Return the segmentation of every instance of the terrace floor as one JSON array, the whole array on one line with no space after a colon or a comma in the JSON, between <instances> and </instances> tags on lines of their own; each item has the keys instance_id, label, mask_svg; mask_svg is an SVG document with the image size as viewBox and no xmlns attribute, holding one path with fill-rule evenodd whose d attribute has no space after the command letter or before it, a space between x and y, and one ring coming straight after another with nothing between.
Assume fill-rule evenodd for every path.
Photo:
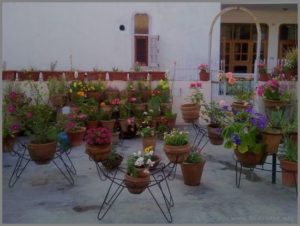
<instances>
[{"instance_id":1,"label":"terrace floor","mask_svg":"<svg viewBox=\"0 0 300 226\"><path fill-rule=\"evenodd\" d=\"M3 223L48 223L52 224L56 223L65 224L78 223L82 224L113 223L167 223L158 207L147 190L139 195L132 195L125 188L101 222L97 218L99 208L110 185L109 181L100 181L95 164L87 157L84 144L71 150L70 157L78 173L74 177L75 183L72 187L52 163L43 167L32 162L31 161L13 188L8 187L9 178L17 161L17 157L6 153L3 156ZM235 162L233 158L233 152L220 146L215 146L208 143L203 152L206 162L200 186L187 186L183 182L180 166L178 165L174 180L168 181L174 202L171 212L173 219L173 223L201 224L218 223L226 224L237 223L297 223L297 216L298 210L296 188L284 187L281 182L281 173L277 173L276 184L271 183L271 173L255 169L251 178L248 169L243 171L240 188L235 187ZM124 140L117 149L122 155L126 156L141 149L142 145L141 138ZM156 152L167 162L166 157L162 150L163 141L158 141ZM190 136L195 135L192 127L185 127L191 131ZM159 198L158 202L163 205L163 199ZM271 158L269 156L266 161L270 162ZM154 188L155 192L159 190Z\"/></svg>"}]
</instances>

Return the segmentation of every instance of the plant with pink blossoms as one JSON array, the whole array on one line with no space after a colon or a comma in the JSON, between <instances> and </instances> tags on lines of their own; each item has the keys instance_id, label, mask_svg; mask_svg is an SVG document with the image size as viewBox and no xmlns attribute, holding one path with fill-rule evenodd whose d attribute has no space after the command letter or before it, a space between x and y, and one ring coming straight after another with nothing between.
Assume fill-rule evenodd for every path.
<instances>
[{"instance_id":1,"label":"plant with pink blossoms","mask_svg":"<svg viewBox=\"0 0 300 226\"><path fill-rule=\"evenodd\" d=\"M197 67L198 69L198 70L206 72L209 72L208 64L201 64Z\"/></svg>"},{"instance_id":2,"label":"plant with pink blossoms","mask_svg":"<svg viewBox=\"0 0 300 226\"><path fill-rule=\"evenodd\" d=\"M203 93L201 91L202 87L202 83L200 82L193 82L195 83L191 83L189 87L191 91L191 95L189 97L189 102L190 100L193 104L197 104L199 105L204 102L204 100Z\"/></svg>"},{"instance_id":3,"label":"plant with pink blossoms","mask_svg":"<svg viewBox=\"0 0 300 226\"><path fill-rule=\"evenodd\" d=\"M264 98L268 100L275 100L280 101L278 100L285 101L290 101L291 97L291 93L286 83L284 82L280 82L276 79L272 79L268 81L263 85L257 87L257 92L258 96L262 96Z\"/></svg>"},{"instance_id":4,"label":"plant with pink blossoms","mask_svg":"<svg viewBox=\"0 0 300 226\"><path fill-rule=\"evenodd\" d=\"M87 120L87 115L83 113L77 112L75 113L71 113L67 115L67 119L68 119L66 123L65 128L70 131L75 131L79 129L85 125L85 121Z\"/></svg>"},{"instance_id":5,"label":"plant with pink blossoms","mask_svg":"<svg viewBox=\"0 0 300 226\"><path fill-rule=\"evenodd\" d=\"M96 128L88 129L86 134L85 139L87 143L87 144L92 145L97 145L110 144L111 142L112 135L109 129L102 127L98 128Z\"/></svg>"}]
</instances>

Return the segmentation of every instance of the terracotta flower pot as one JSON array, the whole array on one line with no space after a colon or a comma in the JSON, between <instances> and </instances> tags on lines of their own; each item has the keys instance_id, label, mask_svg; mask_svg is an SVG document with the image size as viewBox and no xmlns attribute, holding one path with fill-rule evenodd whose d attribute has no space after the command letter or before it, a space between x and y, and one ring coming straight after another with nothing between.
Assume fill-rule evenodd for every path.
<instances>
[{"instance_id":1,"label":"terracotta flower pot","mask_svg":"<svg viewBox=\"0 0 300 226\"><path fill-rule=\"evenodd\" d=\"M200 106L196 104L184 104L180 106L181 111L183 120L187 123L191 123L199 119L200 110Z\"/></svg>"},{"instance_id":2,"label":"terracotta flower pot","mask_svg":"<svg viewBox=\"0 0 300 226\"><path fill-rule=\"evenodd\" d=\"M276 154L278 151L279 144L281 143L283 136L282 132L279 130L275 131L263 131L262 133L263 143L267 145L266 146L265 151L269 154Z\"/></svg>"},{"instance_id":3,"label":"terracotta flower pot","mask_svg":"<svg viewBox=\"0 0 300 226\"><path fill-rule=\"evenodd\" d=\"M97 121L87 121L87 129L91 129L95 128L93 129L98 128L98 126L99 122Z\"/></svg>"},{"instance_id":4,"label":"terracotta flower pot","mask_svg":"<svg viewBox=\"0 0 300 226\"><path fill-rule=\"evenodd\" d=\"M56 151L57 144L56 140L55 142L52 142L44 144L39 144L31 143L31 141L28 145L28 151L31 158L35 163L40 165L47 164L53 159Z\"/></svg>"},{"instance_id":5,"label":"terracotta flower pot","mask_svg":"<svg viewBox=\"0 0 300 226\"><path fill-rule=\"evenodd\" d=\"M64 71L65 77L65 78L67 81L71 81L75 80L75 76L73 75L76 74L72 71Z\"/></svg>"},{"instance_id":6,"label":"terracotta flower pot","mask_svg":"<svg viewBox=\"0 0 300 226\"><path fill-rule=\"evenodd\" d=\"M203 162L195 163L191 163L183 162L180 164L184 181L184 182L186 185L195 186L199 185L201 180L202 175L204 166L205 165L205 161L201 161Z\"/></svg>"},{"instance_id":7,"label":"terracotta flower pot","mask_svg":"<svg viewBox=\"0 0 300 226\"><path fill-rule=\"evenodd\" d=\"M128 124L129 126L128 121L128 119L119 119L120 126L122 131L125 132L128 130Z\"/></svg>"},{"instance_id":8,"label":"terracotta flower pot","mask_svg":"<svg viewBox=\"0 0 300 226\"><path fill-rule=\"evenodd\" d=\"M175 128L176 124L176 122L177 114L176 117L171 119L167 119L167 125L170 131L171 130L174 128Z\"/></svg>"},{"instance_id":9,"label":"terracotta flower pot","mask_svg":"<svg viewBox=\"0 0 300 226\"><path fill-rule=\"evenodd\" d=\"M107 159L106 159L102 161L101 162L103 166L104 166L107 171L111 171L115 169L120 165L121 165L122 161L123 161L124 157L118 154L117 155L116 159L111 160Z\"/></svg>"},{"instance_id":10,"label":"terracotta flower pot","mask_svg":"<svg viewBox=\"0 0 300 226\"><path fill-rule=\"evenodd\" d=\"M271 77L270 74L266 73L260 73L259 76L259 81L266 81L270 80Z\"/></svg>"},{"instance_id":11,"label":"terracotta flower pot","mask_svg":"<svg viewBox=\"0 0 300 226\"><path fill-rule=\"evenodd\" d=\"M114 80L127 81L127 72L108 72L109 74L109 80L112 81Z\"/></svg>"},{"instance_id":12,"label":"terracotta flower pot","mask_svg":"<svg viewBox=\"0 0 300 226\"><path fill-rule=\"evenodd\" d=\"M146 174L140 177L134 177L130 176L127 174L125 174L124 179L124 183L126 186L128 190L131 194L140 194L146 189L150 182L150 174Z\"/></svg>"},{"instance_id":13,"label":"terracotta flower pot","mask_svg":"<svg viewBox=\"0 0 300 226\"><path fill-rule=\"evenodd\" d=\"M241 102L235 101L237 102L233 102L231 105L232 110L236 112L242 111L247 109L247 108L251 106L251 104L245 102L239 101Z\"/></svg>"},{"instance_id":14,"label":"terracotta flower pot","mask_svg":"<svg viewBox=\"0 0 300 226\"><path fill-rule=\"evenodd\" d=\"M48 81L50 79L56 79L61 80L62 78L63 72L61 71L42 71L43 81Z\"/></svg>"},{"instance_id":15,"label":"terracotta flower pot","mask_svg":"<svg viewBox=\"0 0 300 226\"><path fill-rule=\"evenodd\" d=\"M9 135L5 137L4 137L2 141L3 142L2 145L2 151L5 152L12 152L13 150L14 145L16 140L16 138Z\"/></svg>"},{"instance_id":16,"label":"terracotta flower pot","mask_svg":"<svg viewBox=\"0 0 300 226\"><path fill-rule=\"evenodd\" d=\"M95 145L91 145L87 144L86 147L86 152L95 162L99 162L107 159L107 158L109 154L112 150L112 148L111 144Z\"/></svg>"},{"instance_id":17,"label":"terracotta flower pot","mask_svg":"<svg viewBox=\"0 0 300 226\"><path fill-rule=\"evenodd\" d=\"M188 156L191 149L190 145L188 144L181 146L173 146L164 144L164 145L163 149L167 156L170 162L175 163L180 163L186 160Z\"/></svg>"},{"instance_id":18,"label":"terracotta flower pot","mask_svg":"<svg viewBox=\"0 0 300 226\"><path fill-rule=\"evenodd\" d=\"M92 71L88 72L85 73L87 73L86 77L89 81L96 80L106 80L106 73L104 72L97 72Z\"/></svg>"},{"instance_id":19,"label":"terracotta flower pot","mask_svg":"<svg viewBox=\"0 0 300 226\"><path fill-rule=\"evenodd\" d=\"M147 78L148 72L129 72L129 80L147 80Z\"/></svg>"},{"instance_id":20,"label":"terracotta flower pot","mask_svg":"<svg viewBox=\"0 0 300 226\"><path fill-rule=\"evenodd\" d=\"M221 134L221 128L217 126L210 124L208 126L207 124L208 135L210 142L214 145L222 145L224 140Z\"/></svg>"},{"instance_id":21,"label":"terracotta flower pot","mask_svg":"<svg viewBox=\"0 0 300 226\"><path fill-rule=\"evenodd\" d=\"M149 72L150 74L150 80L154 81L165 80L166 76L166 73L163 71L153 71Z\"/></svg>"},{"instance_id":22,"label":"terracotta flower pot","mask_svg":"<svg viewBox=\"0 0 300 226\"><path fill-rule=\"evenodd\" d=\"M114 128L115 123L115 119L111 119L113 120L101 120L102 126L108 129L112 132Z\"/></svg>"},{"instance_id":23,"label":"terracotta flower pot","mask_svg":"<svg viewBox=\"0 0 300 226\"><path fill-rule=\"evenodd\" d=\"M81 128L75 131L71 130L65 130L66 134L67 133L69 144L72 146L78 146L82 144L83 142L84 137L86 129L85 127L81 127Z\"/></svg>"},{"instance_id":24,"label":"terracotta flower pot","mask_svg":"<svg viewBox=\"0 0 300 226\"><path fill-rule=\"evenodd\" d=\"M274 100L270 100L264 99L264 102L265 108L272 109L279 109L284 108L290 103L286 101Z\"/></svg>"},{"instance_id":25,"label":"terracotta flower pot","mask_svg":"<svg viewBox=\"0 0 300 226\"><path fill-rule=\"evenodd\" d=\"M245 153L240 153L239 151L235 150L234 152L237 159L237 161L239 161L242 166L247 167L253 168L254 167L257 165L260 165L264 163L264 160L266 156L266 153L262 152L260 154L256 154L252 152L249 151Z\"/></svg>"},{"instance_id":26,"label":"terracotta flower pot","mask_svg":"<svg viewBox=\"0 0 300 226\"><path fill-rule=\"evenodd\" d=\"M160 106L162 114L164 114L168 112L172 112L172 103L161 103Z\"/></svg>"},{"instance_id":27,"label":"terracotta flower pot","mask_svg":"<svg viewBox=\"0 0 300 226\"><path fill-rule=\"evenodd\" d=\"M298 166L297 162L291 162L281 158L280 163L282 170L282 181L283 185L288 186L297 186L297 180Z\"/></svg>"},{"instance_id":28,"label":"terracotta flower pot","mask_svg":"<svg viewBox=\"0 0 300 226\"><path fill-rule=\"evenodd\" d=\"M152 146L153 148L153 150L155 150L156 142L156 136L152 136L154 137L143 137L142 142L143 140L143 149L145 149L147 147Z\"/></svg>"},{"instance_id":29,"label":"terracotta flower pot","mask_svg":"<svg viewBox=\"0 0 300 226\"><path fill-rule=\"evenodd\" d=\"M18 73L18 77L19 81L23 81L28 80L38 81L39 80L39 76L40 72L36 71L28 71L30 72L19 71Z\"/></svg>"},{"instance_id":30,"label":"terracotta flower pot","mask_svg":"<svg viewBox=\"0 0 300 226\"><path fill-rule=\"evenodd\" d=\"M2 71L2 80L5 80L14 81L16 77L16 71L12 70L8 70L6 71Z\"/></svg>"},{"instance_id":31,"label":"terracotta flower pot","mask_svg":"<svg viewBox=\"0 0 300 226\"><path fill-rule=\"evenodd\" d=\"M203 70L202 69L199 73L199 77L200 81L209 81L210 79L210 73L207 72Z\"/></svg>"},{"instance_id":32,"label":"terracotta flower pot","mask_svg":"<svg viewBox=\"0 0 300 226\"><path fill-rule=\"evenodd\" d=\"M290 139L291 139L293 143L297 145L298 141L297 142L298 138L298 132L291 132L290 135Z\"/></svg>"}]
</instances>

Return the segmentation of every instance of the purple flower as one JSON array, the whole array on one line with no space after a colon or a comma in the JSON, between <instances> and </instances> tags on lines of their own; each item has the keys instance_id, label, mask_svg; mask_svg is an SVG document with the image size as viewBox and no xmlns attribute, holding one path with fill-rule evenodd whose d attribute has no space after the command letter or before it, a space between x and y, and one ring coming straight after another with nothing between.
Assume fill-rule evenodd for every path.
<instances>
[{"instance_id":1,"label":"purple flower","mask_svg":"<svg viewBox=\"0 0 300 226\"><path fill-rule=\"evenodd\" d=\"M267 120L266 116L263 116L265 115L259 113L255 113L253 116L253 117L250 118L250 123L254 126L260 129L264 129L265 128L267 124Z\"/></svg>"},{"instance_id":2,"label":"purple flower","mask_svg":"<svg viewBox=\"0 0 300 226\"><path fill-rule=\"evenodd\" d=\"M263 96L264 91L264 87L262 86L258 86L257 88L257 92L258 96Z\"/></svg>"},{"instance_id":3,"label":"purple flower","mask_svg":"<svg viewBox=\"0 0 300 226\"><path fill-rule=\"evenodd\" d=\"M9 97L12 101L13 100L17 97L17 93L13 91L9 93Z\"/></svg>"},{"instance_id":4,"label":"purple flower","mask_svg":"<svg viewBox=\"0 0 300 226\"><path fill-rule=\"evenodd\" d=\"M14 133L18 132L20 129L20 125L16 123L14 125L13 123L10 127L10 130Z\"/></svg>"},{"instance_id":5,"label":"purple flower","mask_svg":"<svg viewBox=\"0 0 300 226\"><path fill-rule=\"evenodd\" d=\"M15 111L15 107L11 104L9 104L7 108L8 112L13 113Z\"/></svg>"},{"instance_id":6,"label":"purple flower","mask_svg":"<svg viewBox=\"0 0 300 226\"><path fill-rule=\"evenodd\" d=\"M241 140L238 134L233 134L231 138L234 144L235 143L236 145L240 145L241 144Z\"/></svg>"}]
</instances>

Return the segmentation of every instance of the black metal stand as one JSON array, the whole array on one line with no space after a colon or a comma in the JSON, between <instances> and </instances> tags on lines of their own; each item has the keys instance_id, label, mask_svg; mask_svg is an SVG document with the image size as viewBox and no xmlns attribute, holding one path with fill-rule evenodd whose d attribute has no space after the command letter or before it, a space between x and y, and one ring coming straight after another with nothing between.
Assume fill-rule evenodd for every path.
<instances>
[{"instance_id":1,"label":"black metal stand","mask_svg":"<svg viewBox=\"0 0 300 226\"><path fill-rule=\"evenodd\" d=\"M167 222L171 223L173 221L170 209L175 205L173 199L168 182L168 180L172 180L175 178L175 174L177 165L169 162L166 166L164 163L160 163L156 169L150 171L151 177L150 182L146 189L148 190L155 203L160 210ZM101 221L107 213L111 208L126 186L124 183L124 176L126 173L126 168L119 167L113 171L109 172L103 167L101 163L95 162L98 174L101 181L110 180L110 185L107 191L104 199L100 207L97 218ZM164 202L164 205L160 204L156 195L160 195L156 192L152 192L152 188L156 186L159 190Z\"/></svg>"},{"instance_id":2,"label":"black metal stand","mask_svg":"<svg viewBox=\"0 0 300 226\"><path fill-rule=\"evenodd\" d=\"M193 128L196 134L196 135L192 144L192 148L195 150L196 150L200 149L201 150L205 147L209 140L207 130L204 126L201 125L197 122L193 122L192 125Z\"/></svg>"},{"instance_id":3,"label":"black metal stand","mask_svg":"<svg viewBox=\"0 0 300 226\"><path fill-rule=\"evenodd\" d=\"M12 155L18 157L16 164L9 180L8 187L12 188L20 178L22 174L25 170L28 165L32 160L29 155L28 152L27 145L21 141L17 141L17 145L16 143L17 148L12 150ZM71 149L64 151L62 148L58 147L54 157L51 161L57 167L60 172L68 182L72 185L74 185L74 179L72 175L76 175L76 170L69 156Z\"/></svg>"}]
</instances>

